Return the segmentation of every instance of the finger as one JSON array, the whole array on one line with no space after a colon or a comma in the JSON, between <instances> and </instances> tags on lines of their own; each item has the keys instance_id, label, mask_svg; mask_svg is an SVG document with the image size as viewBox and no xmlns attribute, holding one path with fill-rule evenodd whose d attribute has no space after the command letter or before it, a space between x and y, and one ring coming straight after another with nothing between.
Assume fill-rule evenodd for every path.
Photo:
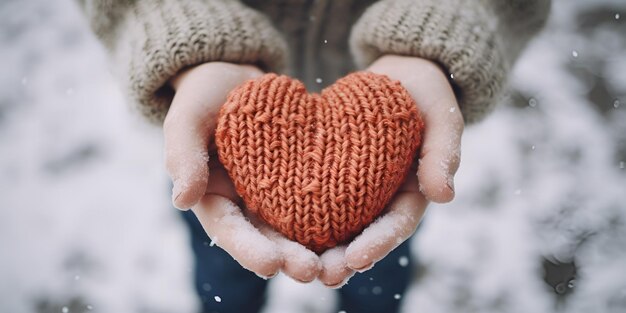
<instances>
[{"instance_id":1,"label":"finger","mask_svg":"<svg viewBox=\"0 0 626 313\"><path fill-rule=\"evenodd\" d=\"M380 218L366 228L346 249L345 256L346 263L348 267L358 271L364 271L372 267L374 263L382 259L390 252L411 236L415 231L424 213L428 202L420 193L412 192L400 192L389 206L389 211Z\"/></svg>"},{"instance_id":2,"label":"finger","mask_svg":"<svg viewBox=\"0 0 626 313\"><path fill-rule=\"evenodd\" d=\"M290 240L272 229L268 226L262 223L258 224L254 224L258 226L261 233L274 242L280 250L284 261L282 269L283 273L297 281L302 282L311 282L318 276L322 268L322 265L319 257L312 251L300 244Z\"/></svg>"},{"instance_id":3,"label":"finger","mask_svg":"<svg viewBox=\"0 0 626 313\"><path fill-rule=\"evenodd\" d=\"M326 286L334 289L339 288L346 284L349 279L355 274L355 271L348 267L345 261L345 256L346 246L339 246L325 251L320 257L322 265L322 269L318 278Z\"/></svg>"},{"instance_id":4,"label":"finger","mask_svg":"<svg viewBox=\"0 0 626 313\"><path fill-rule=\"evenodd\" d=\"M217 195L205 195L193 209L203 228L214 243L226 251L242 266L263 278L271 277L277 274L283 263L283 259L276 244L260 233L243 215L240 209L232 201Z\"/></svg>"}]
</instances>

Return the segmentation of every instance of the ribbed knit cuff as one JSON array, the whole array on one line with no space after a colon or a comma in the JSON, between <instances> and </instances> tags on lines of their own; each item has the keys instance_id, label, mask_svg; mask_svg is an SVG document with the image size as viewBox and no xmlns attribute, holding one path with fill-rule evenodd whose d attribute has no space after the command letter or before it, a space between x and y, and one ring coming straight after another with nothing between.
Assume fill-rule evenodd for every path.
<instances>
[{"instance_id":1,"label":"ribbed knit cuff","mask_svg":"<svg viewBox=\"0 0 626 313\"><path fill-rule=\"evenodd\" d=\"M138 1L126 14L125 23L112 47L117 64L127 65L122 70L132 100L139 104L139 109L151 122L162 123L175 93L167 84L168 80L183 68L213 61L219 61L246 64L254 64L267 71L281 71L287 63L287 46L280 33L274 29L269 20L261 14L235 1L221 0L206 1L192 0Z\"/></svg>"},{"instance_id":2,"label":"ribbed knit cuff","mask_svg":"<svg viewBox=\"0 0 626 313\"><path fill-rule=\"evenodd\" d=\"M457 98L466 123L476 122L485 116L494 106L503 85L509 65L505 60L499 39L496 35L497 19L489 15L487 10L480 1L451 0L382 0L370 7L353 27L350 40L350 47L358 65L364 67L386 54L393 54L420 57L431 60L441 65L448 73L457 93Z\"/></svg>"}]
</instances>

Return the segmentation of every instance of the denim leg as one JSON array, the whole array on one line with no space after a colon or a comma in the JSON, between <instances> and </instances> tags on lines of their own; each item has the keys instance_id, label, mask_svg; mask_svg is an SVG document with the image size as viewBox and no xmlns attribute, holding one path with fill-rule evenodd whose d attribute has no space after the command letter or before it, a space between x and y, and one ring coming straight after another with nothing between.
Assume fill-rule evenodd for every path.
<instances>
[{"instance_id":1,"label":"denim leg","mask_svg":"<svg viewBox=\"0 0 626 313\"><path fill-rule=\"evenodd\" d=\"M258 277L253 273L245 269L223 250L216 246L210 246L210 240L192 211L187 211L182 213L191 234L191 240L195 262L195 286L202 303L202 313L258 313L265 302L267 281ZM215 296L220 296L220 302L216 301Z\"/></svg>"},{"instance_id":2,"label":"denim leg","mask_svg":"<svg viewBox=\"0 0 626 313\"><path fill-rule=\"evenodd\" d=\"M382 260L375 264L373 268L363 273L358 273L343 287L339 290L340 296L340 309L349 313L391 313L398 312L403 296L411 281L414 275L413 262L411 258L410 247L410 240L407 240Z\"/></svg>"}]
</instances>

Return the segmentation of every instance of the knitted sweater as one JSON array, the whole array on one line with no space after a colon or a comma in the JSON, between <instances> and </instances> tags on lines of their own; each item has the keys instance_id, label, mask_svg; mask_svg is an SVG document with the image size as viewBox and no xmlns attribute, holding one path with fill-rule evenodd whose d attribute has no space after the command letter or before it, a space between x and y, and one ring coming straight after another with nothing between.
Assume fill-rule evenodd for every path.
<instances>
[{"instance_id":1,"label":"knitted sweater","mask_svg":"<svg viewBox=\"0 0 626 313\"><path fill-rule=\"evenodd\" d=\"M162 122L175 93L166 82L183 68L211 61L255 64L267 71L287 73L300 79L312 90L317 90L353 70L365 67L382 55L393 54L421 57L438 62L451 78L465 121L471 123L480 120L493 108L503 88L508 71L525 44L544 24L550 8L550 0L279 0L79 0L93 30L108 49L129 96L144 115L154 122Z\"/></svg>"}]
</instances>

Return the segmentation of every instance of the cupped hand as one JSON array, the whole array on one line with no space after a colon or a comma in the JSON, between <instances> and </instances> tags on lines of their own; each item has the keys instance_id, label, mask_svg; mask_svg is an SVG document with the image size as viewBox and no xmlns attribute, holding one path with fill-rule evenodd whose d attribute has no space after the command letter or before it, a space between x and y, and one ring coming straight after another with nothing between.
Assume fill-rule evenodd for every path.
<instances>
[{"instance_id":1,"label":"cupped hand","mask_svg":"<svg viewBox=\"0 0 626 313\"><path fill-rule=\"evenodd\" d=\"M425 126L420 151L416 174L409 174L382 216L368 227L356 238L346 246L336 247L325 252L321 257L323 268L318 279L330 287L341 287L357 271L365 271L410 237L415 231L430 201L441 203L450 202L454 197L454 175L459 167L461 138L464 127L464 122L454 93L445 73L437 64L422 58L388 55L380 58L367 69L372 72L386 75L392 79L400 81L415 101L424 121Z\"/></svg>"},{"instance_id":2,"label":"cupped hand","mask_svg":"<svg viewBox=\"0 0 626 313\"><path fill-rule=\"evenodd\" d=\"M321 262L316 254L297 243L289 240L258 221L254 216L244 216L238 205L242 203L226 171L217 159L213 140L220 108L225 102L229 92L247 80L262 76L262 72L254 66L215 62L211 62L190 68L173 77L170 83L176 93L163 125L165 144L166 169L173 181L172 200L175 206L182 209L191 208L213 242L226 251L244 267L263 277L270 277L281 271L298 281L308 282L316 278L321 270Z\"/></svg>"}]
</instances>

